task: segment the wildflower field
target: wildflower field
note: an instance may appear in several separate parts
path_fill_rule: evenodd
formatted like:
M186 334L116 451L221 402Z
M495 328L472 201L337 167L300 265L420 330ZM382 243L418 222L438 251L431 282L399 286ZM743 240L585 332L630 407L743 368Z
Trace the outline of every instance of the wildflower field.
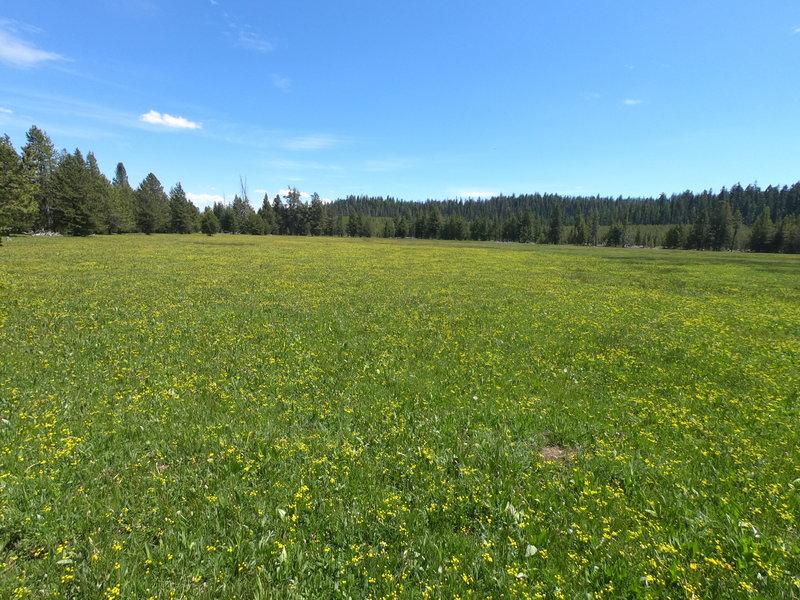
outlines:
M237 598L800 598L800 397L800 256L407 241L280 237L130 236L81 238L13 238L0 251L0 597L104 599Z

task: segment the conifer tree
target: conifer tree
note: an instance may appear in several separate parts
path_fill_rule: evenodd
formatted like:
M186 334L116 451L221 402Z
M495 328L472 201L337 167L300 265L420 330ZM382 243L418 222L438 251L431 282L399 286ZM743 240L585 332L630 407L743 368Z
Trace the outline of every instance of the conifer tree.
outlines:
M70 235L89 235L98 231L99 227L99 207L97 203L98 198L92 174L80 150L76 149L72 154L64 153L52 175L52 226L58 232Z
M433 210L429 210L426 225L426 237L433 239L439 239L443 223L443 220L441 212L438 207L434 207Z
M112 208L110 194L111 184L105 176L100 170L94 153L89 152L86 157L87 179L87 194L86 203L89 208L94 214L95 232L100 233L112 233L111 227L115 224L111 214Z
M312 196L308 214L309 222L310 235L318 236L323 234L325 210L322 201L316 192Z
M13 232L20 232L27 231L34 223L38 212L38 208L34 193L34 186L20 156L16 152L8 135L0 138L0 236Z
M263 235L265 231L265 225L261 216L255 211L251 209L241 226L241 233L251 235Z
M188 234L195 230L198 210L188 199L184 191L180 182L177 182L170 191L169 199L170 219L170 225L169 230L173 233Z
M286 211L279 194L275 195L272 206L275 222L275 230L272 232L281 235L285 235L288 233Z
M268 194L265 193L262 203L262 206L258 212L262 219L263 225L263 230L265 234L277 233L276 228L276 222L274 210L270 202Z
M167 231L169 223L169 199L157 177L153 173L149 173L135 191L136 205L136 218L139 231L148 234Z
M591 220L590 243L595 246L599 244L599 214L595 208L592 212Z
M38 225L46 230L52 230L52 205L50 185L50 179L58 161L55 147L48 135L34 124L28 131L26 135L27 144L22 147L22 158L23 164L34 187L34 194L39 208Z
M220 232L220 223L216 215L210 207L206 207L200 218L200 228L201 232L207 235L211 236Z
M108 233L124 233L136 231L136 221L134 211L135 199L134 192L129 183L124 165L120 162L116 165L115 174L108 191L106 221L105 225Z
M560 244L562 239L562 211L560 203L557 202L552 209L549 228L547 234L547 243L554 244Z
M683 226L680 224L676 224L669 229L665 235L663 244L665 248L671 249L682 248L685 242L684 237Z
M358 237L362 235L363 227L363 217L360 212L356 212L349 217L347 224L347 232L348 236L353 237Z
M710 247L714 250L719 251L730 247L733 225L733 217L730 204L726 197L721 194L715 206L709 229Z
M772 250L772 246L774 227L771 217L770 207L765 205L753 225L748 246L753 252L768 252Z

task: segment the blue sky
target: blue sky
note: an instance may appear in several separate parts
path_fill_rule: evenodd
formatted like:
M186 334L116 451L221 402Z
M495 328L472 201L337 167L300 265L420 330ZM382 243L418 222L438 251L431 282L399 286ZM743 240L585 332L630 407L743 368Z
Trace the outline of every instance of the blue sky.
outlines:
M736 183L790 184L800 180L800 7L798 1L704 0L683 1L463 0L458 2L403 0L278 0L259 2L224 0L29 0L0 6L0 133L8 133L19 149L32 123L46 130L57 146L94 152L104 173L112 177L116 162L124 162L133 186L153 171L167 190L178 180L199 206L219 197L231 200L245 178L252 204L289 186L330 199L353 194L386 195L415 200L537 192L634 196L718 188Z

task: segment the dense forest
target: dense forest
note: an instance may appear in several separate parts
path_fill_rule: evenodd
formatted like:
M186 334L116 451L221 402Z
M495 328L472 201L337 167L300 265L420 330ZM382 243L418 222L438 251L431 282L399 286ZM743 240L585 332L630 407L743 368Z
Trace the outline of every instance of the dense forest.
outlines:
M709 250L747 249L759 252L800 253L800 183L779 187L736 184L718 191L686 192L655 198L623 198L562 196L555 194L531 194L494 197L486 200L467 199L418 202L379 197L352 196L325 204L316 193L306 202L295 188L284 196L264 197L259 206L251 204L245 185L231 203L217 203L200 213L178 182L167 192L152 172L135 189L130 185L124 164L118 163L112 181L101 172L93 153L58 151L46 133L33 125L26 134L26 143L18 153L7 135L0 139L0 234L42 232L76 235L128 233L237 233L254 234L405 237L458 240L488 240L529 243L658 247Z

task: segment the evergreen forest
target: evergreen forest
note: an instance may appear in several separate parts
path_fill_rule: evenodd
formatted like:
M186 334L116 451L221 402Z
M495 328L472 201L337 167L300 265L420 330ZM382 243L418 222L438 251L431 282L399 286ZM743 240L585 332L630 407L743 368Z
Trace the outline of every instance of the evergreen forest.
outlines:
M167 190L152 172L134 188L129 181L124 164L118 163L111 181L101 172L93 152L58 150L44 130L32 125L26 135L26 142L18 152L7 134L0 139L0 235L35 232L77 236L125 233L224 233L441 239L558 244L656 247L704 250L748 250L756 252L800 253L800 182L787 186L734 185L720 190L687 191L651 198L635 198L541 194L502 195L488 199L464 199L409 201L389 197L351 196L326 203L315 193L306 201L297 189L291 188L286 193L251 204L245 184L230 203L217 203L201 212L187 197L180 181Z

